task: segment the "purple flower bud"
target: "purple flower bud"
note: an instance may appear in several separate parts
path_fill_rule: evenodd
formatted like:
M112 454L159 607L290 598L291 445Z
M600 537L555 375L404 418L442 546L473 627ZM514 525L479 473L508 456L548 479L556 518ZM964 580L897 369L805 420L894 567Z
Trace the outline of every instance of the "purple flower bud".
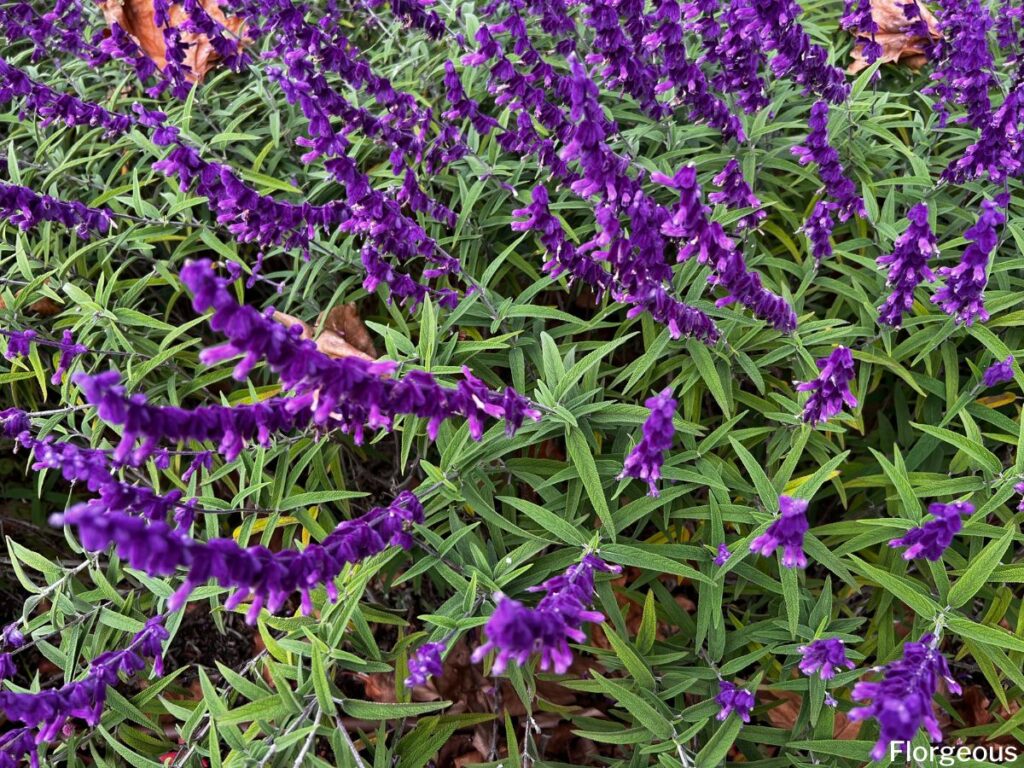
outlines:
M804 537L809 527L806 512L809 501L785 496L779 496L780 516L772 522L765 532L752 541L750 551L769 557L779 547L783 548L782 564L788 568L806 568L807 560L803 550Z
M817 424L829 420L840 412L844 403L852 409L859 404L850 389L850 383L855 377L855 368L852 354L848 348L839 345L828 357L815 361L820 371L818 377L810 381L797 383L797 391L807 391L812 392L803 409L802 418L806 423Z
M587 554L581 562L530 590L545 592L545 596L535 608L530 608L515 600L502 596L498 596L496 608L485 626L486 642L473 652L472 660L479 663L492 648L498 651L492 668L494 673L502 674L510 660L524 665L533 653L540 655L540 668L562 674L567 671L573 659L568 641L582 642L587 638L580 626L586 622L600 622L604 620L603 614L589 609L594 597L594 576L596 571L618 573L622 568L607 564L595 555Z
M720 567L725 565L731 556L731 553L728 547L724 543L718 545L717 554L712 562L716 565Z
M737 209L750 207L759 209L745 216L738 221L736 226L740 228L752 228L757 226L767 215L766 211L760 210L761 202L746 182L738 161L734 158L729 160L724 169L713 178L714 183L721 188L722 192L715 192L708 195L710 202L723 204L732 209Z
M903 657L886 665L882 670L882 679L877 682L859 682L853 687L852 698L857 701L872 700L870 705L852 709L849 713L850 720L860 721L870 716L878 721L880 736L871 753L873 759L880 760L889 754L890 744L897 744L901 750L915 738L922 724L933 741L938 742L942 737L933 709L933 700L940 678L944 679L950 691L960 693L960 686L953 680L946 660L938 649L936 640L930 635L924 635L919 642L905 642L903 649Z
M4 647L15 649L22 647L25 643L25 638L18 626L18 622L14 622L5 626L0 633L0 639Z
M797 650L803 655L799 667L802 673L808 676L818 673L821 678L825 680L833 678L837 670L844 668L851 669L855 668L855 664L846 658L844 642L836 637L815 640Z
M715 699L721 708L716 717L717 720L724 721L731 713L735 713L744 723L749 723L752 709L755 704L755 698L752 692L738 687L734 684L724 680L719 680L719 692Z
M677 403L671 396L671 389L667 388L657 395L645 401L645 406L651 411L643 426L643 436L627 457L618 479L632 477L644 480L649 484L649 495L655 497L659 495L657 482L661 475L661 467L664 461L664 453L671 449L674 436L674 427L672 421Z
M995 362L984 371L982 378L982 383L984 387L991 387L1014 380L1014 372L1013 368L1014 358L1011 354L1004 360Z
M445 644L440 642L434 642L421 645L409 659L408 664L409 675L405 680L405 686L410 687L418 685L424 685L431 677L440 676L443 672L443 663L441 657L446 648Z
M909 530L904 536L890 541L890 547L909 547L903 554L903 559L908 560L923 557L932 561L940 561L945 550L950 546L955 535L962 527L962 516L974 513L974 505L965 501L950 504L936 503L929 505L928 511L934 519L924 523L920 527Z
M12 677L18 672L12 656L10 653L0 653L0 680L8 679Z

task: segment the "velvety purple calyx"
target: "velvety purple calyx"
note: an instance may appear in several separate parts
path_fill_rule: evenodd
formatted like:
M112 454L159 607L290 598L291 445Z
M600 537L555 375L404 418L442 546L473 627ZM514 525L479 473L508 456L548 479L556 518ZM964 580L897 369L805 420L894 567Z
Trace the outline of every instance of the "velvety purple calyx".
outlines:
M753 692L743 689L728 681L719 680L719 692L714 699L720 707L720 711L716 716L717 720L724 721L730 714L735 713L745 724L750 722L752 709L755 704L755 698Z
M797 383L796 391L812 393L804 406L802 416L804 422L814 424L825 422L841 412L843 405L854 408L858 405L858 401L851 391L850 384L855 378L856 373L853 356L848 348L839 345L828 357L817 360L816 364L819 369L819 375L813 380Z
M664 454L671 449L675 432L673 424L673 418L677 404L671 396L671 390L667 388L644 402L650 412L643 426L643 436L627 457L618 478L632 477L644 480L649 484L649 495L655 497L659 495L657 483L661 476L661 468L664 461Z
M782 565L788 568L806 568L807 560L803 550L803 546L805 535L809 528L806 512L809 501L785 496L779 496L780 516L771 523L765 532L754 539L750 547L751 551L769 557L779 548L783 548Z
M815 640L798 649L802 657L799 667L802 673L809 676L817 673L822 679L827 680L833 678L838 670L855 668L855 664L847 659L843 641L837 638L827 638Z
M409 673L405 680L405 686L425 685L430 678L442 675L443 669L442 654L447 646L441 642L432 642L421 645L409 659L408 664Z
M982 378L982 384L986 387L993 387L1013 380L1015 375L1013 369L1014 357L1011 355L1001 361L998 361L990 365L984 372Z
M900 327L904 315L913 306L915 288L925 281L932 281L936 278L928 265L929 261L938 254L937 240L930 226L928 209L926 203L919 203L912 207L907 215L909 226L895 241L892 253L879 257L877 261L880 267L888 268L887 284L891 289L891 293L879 309L879 322L895 327Z
M590 608L594 597L594 578L596 572L618 573L622 568L606 563L594 554L586 554L580 562L568 568L565 572L529 590L546 593L534 609L504 596L498 596L497 605L485 627L486 642L473 651L472 661L479 662L492 650L496 651L492 671L499 674L505 670L510 660L523 666L534 653L540 657L540 668L562 674L568 670L573 658L568 641L583 642L586 638L581 625L604 621L604 615Z
M857 722L870 717L876 719L881 733L871 753L873 759L880 760L890 754L891 745L896 745L896 751L901 752L915 737L923 725L934 743L942 740L942 734L932 705L941 678L952 693L961 693L961 688L952 677L946 660L937 647L937 639L930 635L924 635L919 642L905 642L903 649L903 656L881 668L882 679L876 682L859 682L853 687L852 698L856 701L871 701L868 705L852 709L849 713L850 719Z
M929 505L928 512L934 518L909 531L902 537L890 541L891 548L907 547L902 557L907 560L923 557L931 561L939 561L957 533L961 530L963 516L973 514L974 506L969 502L957 502L952 504L934 503Z
M994 199L982 201L982 211L974 225L964 232L964 237L970 241L956 266L939 268L938 272L944 279L944 284L931 299L933 303L938 304L946 314L955 318L957 322L970 326L977 318L985 322L990 317L984 303L984 293L988 280L989 258L998 245L1000 227L1007 221L1003 210L1009 205L1009 196L1003 193Z

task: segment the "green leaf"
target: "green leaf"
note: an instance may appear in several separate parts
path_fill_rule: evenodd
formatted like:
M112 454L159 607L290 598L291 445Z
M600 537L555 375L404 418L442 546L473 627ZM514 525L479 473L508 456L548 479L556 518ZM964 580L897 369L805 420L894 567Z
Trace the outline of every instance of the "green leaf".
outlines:
M619 636L606 622L602 628L616 656L637 683L643 688L654 691L655 685L655 678L647 664L627 641Z
M592 674L600 683L602 689L622 705L638 724L663 740L672 738L674 730L670 721L643 697L631 691L625 686L616 681L605 678L592 669Z
M602 524L602 533L611 540L615 540L616 530L608 504L591 450L583 434L579 429L567 428L566 433L567 448L571 460L579 475L589 499Z
M392 720L418 716L449 707L453 702L445 700L425 703L390 703L374 702L351 699L343 699L342 707L346 713L353 717L370 720Z
M946 429L912 422L911 426L955 447L973 458L978 465L993 475L998 475L1002 470L1002 463L998 457L982 445L959 434Z
M958 608L962 606L975 596L988 580L994 570L1001 563L1002 559L1013 540L1015 533L1014 528L1007 528L1002 537L989 543L976 557L972 558L968 568L950 589L947 600L951 607Z
M940 614L940 606L931 598L921 593L914 583L901 576L897 576L867 563L856 556L851 556L854 570L874 581L905 603L920 616L927 619L934 619Z

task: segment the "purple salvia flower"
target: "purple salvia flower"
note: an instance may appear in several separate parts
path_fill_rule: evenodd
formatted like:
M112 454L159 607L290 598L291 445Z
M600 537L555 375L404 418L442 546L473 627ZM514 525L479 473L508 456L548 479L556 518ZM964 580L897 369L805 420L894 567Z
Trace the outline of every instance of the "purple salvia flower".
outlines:
M974 513L974 505L965 501L950 504L936 503L929 505L928 512L934 519L908 531L904 536L890 541L890 547L908 547L902 556L906 561L922 557L934 562L941 560L943 554L950 545L955 535L962 527L962 516Z
M530 608L515 600L499 595L495 610L485 626L486 642L473 652L472 660L479 663L492 648L497 651L492 670L499 675L505 670L509 661L525 664L533 653L540 655L540 668L562 674L567 671L573 659L568 641L582 642L587 638L580 626L605 620L603 614L589 609L594 597L594 576L597 571L616 573L621 571L620 567L607 564L594 554L587 554L581 561L560 574L529 590L547 593L535 608Z
M1024 138L1020 126L1024 119L1024 83L1017 83L1006 96L1003 102L991 117L981 126L978 139L965 150L964 155L949 165L942 173L942 179L952 183L960 184L982 177L985 173L993 184L1000 184L1009 179L1020 175L1024 150Z
M14 663L13 656L9 653L0 653L0 680L8 679L16 675L17 669Z
M811 254L818 266L823 260L831 256L833 252L831 239L835 224L834 212L839 208L836 203L826 199L822 199L817 201L812 211L799 230L806 235L811 245Z
M853 687L852 698L857 701L871 700L870 705L852 709L849 713L850 720L859 721L871 717L877 720L880 730L880 736L871 753L873 759L880 760L889 754L890 745L895 744L901 749L913 740L923 725L933 741L938 742L943 738L933 711L933 700L940 678L945 680L950 691L960 694L961 688L952 677L946 660L937 647L937 639L930 635L924 635L919 642L905 642L903 649L903 657L884 666L881 670L883 677L879 682L859 682Z
M799 667L804 675L811 676L817 673L821 679L828 680L834 677L837 670L844 668L853 669L856 665L846 657L844 642L836 637L815 640L797 650L803 655Z
M821 100L812 105L809 123L810 131L803 145L794 146L791 150L801 165L816 164L827 195L834 205L824 210L820 201L805 227L831 232L831 216L833 212L840 222L845 222L852 216L866 218L866 212L862 198L858 195L854 182L846 175L837 150L830 145L828 134L828 122L829 106L827 101ZM807 232L815 246L815 260L819 263L825 250L822 241L827 242L827 237ZM828 213L829 223L825 223L825 213Z
M727 545L723 544L718 544L717 553L713 561L715 565L720 567L725 565L731 556L731 553Z
M797 382L796 391L808 391L812 393L805 405L801 416L805 422L815 424L825 422L840 412L844 403L852 409L859 403L850 390L850 383L855 377L855 369L851 350L839 345L828 357L817 360L816 365L821 370L817 378L806 382Z
M819 375L813 380L797 383L796 391L807 391L812 392L803 409L802 418L805 423L817 424L827 421L839 413L844 404L853 409L859 404L850 389L850 384L855 378L855 366L851 351L843 346L838 346L828 357L817 360L816 364L820 371Z
M43 222L55 222L75 231L77 235L83 239L88 239L92 231L105 235L110 229L113 217L111 211L106 208L92 208L79 201L66 201L44 194L38 193L29 188L0 182L0 218L6 219L24 231L34 228Z
M0 709L9 720L24 723L24 732L36 731L34 741L28 748L20 752L12 750L12 739L6 735L0 743L0 751L8 756L34 754L36 745L54 740L62 727L70 718L81 718L92 727L99 723L109 687L117 684L121 673L131 676L145 668L145 657L154 659L154 674L162 676L162 644L169 636L162 624L163 616L158 616L149 620L124 650L107 652L93 659L85 677L62 686L33 693L25 693L6 690L0 691Z
M0 641L5 648L16 649L22 647L26 641L24 635L20 630L17 621L5 626L0 633Z
M443 664L441 656L447 646L442 642L428 642L419 647L409 659L408 664L409 673L405 681L405 686L409 687L426 684L431 677L440 676L443 672Z
M755 704L755 698L753 693L725 680L719 680L719 692L714 699L720 707L720 711L715 718L723 722L731 713L735 713L744 723L749 723L752 709Z
M988 31L993 24L989 6L979 0L941 0L938 20L942 37L936 47L939 63L931 76L934 84L924 91L937 96L935 110L944 126L952 110L961 105L966 109L966 115L960 120L979 130L991 120L990 91L997 83L994 73L994 60L988 45Z
M0 335L8 338L8 345L4 356L11 360L29 355L31 343L55 348L61 351L60 358L54 374L51 378L51 384L59 385L64 374L70 367L76 357L90 352L86 346L76 343L70 331L65 330L60 341L40 338L34 330L12 331L0 329Z
M403 490L388 507L374 509L358 518L340 523L324 540L301 551L288 550L275 552L261 546L243 547L231 538L217 538L206 541L197 540L161 521L148 522L139 517L112 510L96 515L93 502L74 505L64 513L51 516L51 524L75 526L83 547L91 551L100 551L113 543L119 556L133 567L153 576L171 576L179 567L187 570L185 581L168 601L168 610L174 611L184 605L193 590L211 579L234 591L224 605L230 611L247 599L253 599L246 620L253 624L263 606L272 612L278 611L292 594L300 592L302 613L307 616L312 609L308 590L323 584L331 601L338 597L334 581L346 565L357 563L392 546L411 547L413 542L405 528L423 520L423 509L416 495Z
M873 17L871 0L844 0L844 14L840 21L840 26L851 32L869 36L870 40L862 44L862 51L867 64L873 64L883 53L882 47L875 38L879 28Z
M673 418L677 403L671 396L671 390L667 388L657 395L645 400L645 406L651 411L643 424L643 436L627 457L618 479L632 477L644 480L649 484L649 496L655 497L659 495L657 482L661 476L661 467L664 461L664 454L671 449L674 436Z
M7 347L4 354L5 358L12 361L24 357L28 357L30 353L32 344L38 335L36 331L31 329L27 329L22 331L4 330L0 331L0 334L7 338Z
M726 205L729 209L737 209L750 207L758 209L738 220L736 224L737 228L754 228L768 215L764 210L760 210L761 202L752 190L745 180L738 161L734 158L729 160L724 169L713 178L714 183L723 191L708 194L709 202Z
M1014 358L1011 354L1004 360L995 362L984 371L982 378L982 383L984 387L993 387L1013 380L1015 375L1013 370Z
M882 267L888 267L887 285L892 291L880 308L879 322L895 327L901 326L903 316L913 304L915 288L923 281L932 281L936 278L928 265L929 260L938 254L936 238L929 224L927 204L919 203L912 207L907 215L910 225L895 241L892 253L879 257L877 263Z
M228 344L202 352L202 360L208 364L243 355L233 374L241 381L261 358L266 360L270 369L279 375L285 388L296 393L286 406L291 413L311 408L314 423L321 425L342 426L361 439L363 426L389 427L395 414L411 414L428 419L428 433L433 440L442 421L457 415L467 419L473 439L481 438L485 417L504 418L508 434L514 433L527 417L537 421L541 416L527 400L507 387L504 393L492 392L464 367L463 380L454 388L440 386L427 372L413 371L401 378L386 378L394 369L394 363L368 362L354 357L333 360L319 351L313 341L298 338L299 327L289 330L253 308L237 304L229 288L229 281L216 277L209 261L189 262L181 271L181 280L193 294L193 307L200 312L213 308L210 326L228 336Z
M1022 495L1022 498L1018 504L1017 511L1024 511L1024 482L1020 482L1014 485L1014 490L1016 494Z
M783 547L782 564L788 568L806 568L807 560L803 550L804 537L809 527L806 515L808 500L790 498L784 495L779 497L780 515L763 534L755 538L750 547L751 551L766 556L773 554L777 548Z
M965 231L964 235L970 242L961 256L960 262L954 267L943 267L938 270L946 283L932 296L932 302L940 305L943 311L965 325L971 325L975 319L988 320L989 315L984 305L984 291L988 281L988 260L998 244L999 228L1007 220L1003 210L1009 203L1009 195L1002 194L991 200L982 201L982 212L974 225Z
M61 350L59 361L51 380L52 385L59 385L62 379L64 373L68 371L75 358L81 355L88 353L89 349L84 345L75 342L72 334L70 330L64 330L61 341L55 345Z

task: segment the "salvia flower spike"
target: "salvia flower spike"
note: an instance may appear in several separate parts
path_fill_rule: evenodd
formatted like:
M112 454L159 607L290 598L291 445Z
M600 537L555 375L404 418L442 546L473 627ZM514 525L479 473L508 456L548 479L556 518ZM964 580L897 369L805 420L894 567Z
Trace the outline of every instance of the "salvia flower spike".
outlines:
M581 561L560 574L531 589L546 594L534 609L499 594L496 607L484 629L487 641L473 652L472 659L479 662L492 650L497 651L492 670L499 675L511 660L524 665L534 653L540 655L540 669L563 674L573 661L569 641L582 642L587 638L581 628L584 623L596 623L604 620L604 614L590 609L594 594L595 572L619 573L622 568L604 562L595 554L587 553Z
M807 560L803 548L804 538L809 526L806 514L808 504L806 500L792 498L784 495L779 497L780 516L772 522L765 532L754 539L750 547L751 551L766 556L772 555L779 546L783 548L782 564L788 568L806 568Z
M858 401L850 389L850 384L855 377L855 367L852 352L844 346L838 346L828 357L817 360L816 364L820 371L819 375L813 380L797 383L797 391L812 393L803 408L802 420L811 424L818 424L829 420L841 412L843 405L854 408L858 405Z
M892 548L907 547L902 556L906 560L923 557L931 561L939 561L957 533L961 530L963 516L973 514L974 506L969 502L957 502L952 504L934 503L929 505L928 512L934 519L924 523L919 527L910 530L902 537L889 541Z
M660 477L665 452L671 449L674 435L673 417L677 403L671 396L671 390L667 388L655 396L648 399L644 404L651 411L643 426L643 436L627 457L619 478L633 477L645 480L649 486L649 495L656 497L660 494L656 485Z
M870 717L878 722L881 734L871 753L872 759L879 760L888 755L892 743L901 749L915 738L919 729L923 726L933 741L938 742L943 737L933 710L933 700L941 678L952 693L961 693L961 688L952 677L946 660L937 647L937 638L930 634L922 637L920 642L905 642L903 649L903 657L880 668L882 679L877 682L859 682L853 687L852 698L856 701L870 700L871 704L853 709L848 713L851 720L860 721Z

